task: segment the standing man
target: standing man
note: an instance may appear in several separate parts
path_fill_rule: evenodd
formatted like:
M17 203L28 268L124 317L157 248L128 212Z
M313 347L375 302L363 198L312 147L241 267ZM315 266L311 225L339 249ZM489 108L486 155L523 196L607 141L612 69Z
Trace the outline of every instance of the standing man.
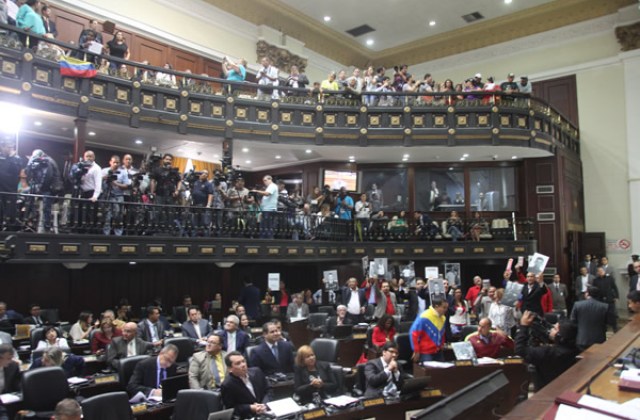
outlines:
M521 312L528 311L538 314L541 318L544 314L542 304L542 300L548 289L544 283L542 275L538 276L531 272L528 272L526 276L527 284L522 288Z
M443 349L445 342L445 333L446 313L449 306L447 302L439 297L434 297L429 308L416 318L410 329L411 340L411 344L413 352L412 360L415 362L434 361L444 361Z
M176 370L175 363L178 356L178 348L172 344L167 344L160 352L157 357L152 357L142 361L137 364L127 386L127 391L131 397L141 391L146 397L157 396L162 396L162 381L168 377L176 376Z
M194 354L190 361L188 373L190 389L204 389L211 390L219 388L227 375L227 369L224 360L226 353L222 351L222 338L217 335L211 335L206 340L206 346L204 350Z
M119 170L120 162L119 156L113 155L109 162L109 167L102 170L102 176L103 184L102 188L104 200L109 202L104 224L103 231L104 235L109 235L112 229L111 222L115 220L115 226L113 226L113 231L116 236L121 236L123 233L123 221L124 191L128 189L131 183L128 175L125 170Z
M640 261L634 261L632 266L635 274L634 275L630 277L630 286L629 291L636 291L634 290L640 291L640 284L639 280L640 276Z
M268 100L270 96L274 100L279 98L278 90L273 88L279 85L279 80L278 78L279 72L277 67L272 65L270 59L264 56L261 60L261 68L256 76L256 78L258 85L271 87L272 88L261 90L263 89L258 89L257 100Z
M239 318L235 315L228 315L225 321L224 330L221 334L222 344L222 348L228 353L235 351L237 351L243 354L246 352L246 349L249 345L249 338L246 332L239 329Z
M352 324L356 325L362 320L365 312L367 303L364 290L358 289L357 284L357 280L353 277L348 279L346 286L341 290L341 302L347 309L347 316L351 321Z
M336 203L335 213L343 220L351 220L352 218L351 212L354 207L354 203L352 198L347 194L346 187L340 187L339 194Z
M188 313L189 321L182 324L182 329L183 335L191 339L195 343L199 345L205 345L207 342L207 338L211 332L211 328L209 324L206 320L199 318L198 313L198 309L194 306L188 307Z
M620 296L615 281L611 276L606 274L606 270L605 265L597 268L597 275L592 284L599 289L601 293L601 301L607 304L609 309L608 316L608 324L612 327L613 333L617 332L617 317L616 302Z
M377 303L374 312L374 318L378 319L386 314L394 316L397 312L397 304L396 297L395 293L390 291L390 285L388 281L382 281L379 291L377 288L375 290Z
M250 279L246 279L244 282L244 288L242 289L238 299L238 302L245 307L246 313L251 320L257 320L259 316L260 312L260 302L261 298L260 293L260 289L254 285Z
M426 287L425 280L421 278L417 278L416 283L415 290L410 290L408 294L409 305L406 319L411 321L415 320L418 315L423 313L428 307L428 302L429 296L427 292L428 291Z
M273 183L271 175L265 175L263 178L263 182L265 186L265 190L252 190L253 193L263 196L260 207L262 209L261 236L263 238L273 239L274 235L274 228L277 209L278 197L278 189L275 183Z
M382 348L382 356L367 362L364 369L366 381L366 388L364 396L368 398L383 396L397 396L402 388L404 381L404 374L401 367L397 362L398 352L398 348L395 342L391 341L385 343Z
M251 366L260 368L263 373L268 376L277 373L292 373L294 370L294 348L290 342L282 340L281 330L274 322L268 322L263 325L263 333L264 341L254 349L251 355L250 362Z
M2 139L0 142L0 192L7 193L15 193L21 168L24 166L21 160L17 155L13 141ZM17 230L17 226L15 226L17 206L15 195L2 196L0 203L0 227L4 228L6 222L6 228L13 230Z
M608 258L604 255L601 259L601 267L605 270L605 274L610 277L615 281L616 277L615 270L609 263Z
M588 286L585 299L575 303L572 310L570 318L573 323L577 325L577 333L576 344L582 352L595 343L603 343L606 339L606 334L608 315L608 305L600 301L602 297L599 288L592 286Z
M122 329L122 336L113 338L111 343L107 348L107 357L106 355L107 364L117 371L120 364L120 360L129 357L146 354L153 349L153 344L145 341L138 337L137 338L138 327L136 323L132 322L127 322Z
M234 407L234 416L243 419L251 418L266 412L267 408L266 404L271 400L270 390L269 385L263 372L256 367L248 368L244 356L238 352L231 352L226 355L224 360L229 373L226 377L221 386L222 399L225 407Z
M286 317L289 323L293 319L305 319L309 317L309 306L303 301L303 297L301 293L297 293L293 295L293 301L288 305Z
M553 282L550 286L552 297L552 305L553 311L557 313L562 313L565 317L567 314L566 298L568 295L567 288L565 284L561 283L561 279L559 274L555 274L553 278Z
M595 276L589 273L589 269L586 265L582 265L579 270L580 274L576 279L575 288L576 300L582 300L586 298L586 295L588 286L592 285L595 278Z
M102 191L102 171L99 165L95 164L95 155L93 151L88 150L83 154L84 161L89 167L80 179L80 198L87 199L92 203L97 201ZM97 207L93 204L81 202L79 206L80 227L84 228L83 224L91 225L96 223Z
M213 185L208 180L209 172L205 168L201 173L198 179L193 185L191 191L192 203L195 213L191 216L194 218L193 223L197 230L201 231L204 236L209 236L210 232L209 229L211 221L211 214L209 208L212 207L214 191L213 190Z
M382 210L383 204L384 203L383 198L383 191L378 188L377 184L373 183L370 190L366 193L371 203L371 212L376 213Z

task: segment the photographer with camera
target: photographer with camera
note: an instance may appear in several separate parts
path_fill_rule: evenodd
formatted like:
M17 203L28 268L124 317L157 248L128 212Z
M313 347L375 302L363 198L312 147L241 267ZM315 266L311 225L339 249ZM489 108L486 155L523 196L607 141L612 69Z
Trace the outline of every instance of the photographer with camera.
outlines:
M271 60L267 57L263 57L261 60L261 66L262 66L256 76L256 78L258 85L271 87L271 89L258 89L257 100L279 99L279 94L278 90L273 88L279 85L279 69L271 64Z
M335 212L338 217L343 220L351 220L352 218L351 212L354 207L354 203L353 199L349 196L347 192L346 187L341 187L339 191L338 197L336 201L336 205Z
M225 203L227 196L227 179L224 173L217 169L214 171L213 184L213 197L212 206L214 213L214 221L215 225L214 227L219 233L223 229L224 221L224 213Z
M189 183L191 194L191 205L195 212L193 215L193 224L197 231L202 231L205 236L210 236L210 232L211 214L209 208L212 208L214 190L212 183L208 181L209 172L206 169L200 172L192 172L191 177L186 177L185 181ZM196 178L195 182L191 178Z
M249 190L245 186L245 181L240 174L235 180L234 186L228 189L227 194L226 207L230 210L227 215L227 217L233 229L237 231L242 231L246 226L246 221L244 218L244 210L246 210L249 204L255 201L253 197L249 194Z
M541 317L530 311L525 311L520 320L520 327L516 336L515 353L523 358L528 363L534 366L535 370L534 384L536 392L555 379L574 364L579 351L576 345L577 328L570 320L563 320L549 328ZM536 330L540 331L541 327L547 328L545 336L548 344L536 345L531 345L531 336Z
M128 173L125 170L119 169L120 163L120 157L114 154L109 161L109 167L102 169L102 176L103 181L102 190L102 200L106 201L107 210L105 216L103 231L104 235L110 235L112 228L112 220L115 220L115 226L113 226L113 231L116 236L121 236L123 232L124 191L128 189L131 183Z
M84 232L88 227L95 224L97 216L97 211L96 202L102 191L102 172L100 166L95 163L95 155L93 151L88 150L83 154L83 159L72 165L71 170L70 177L74 185L74 190L73 197L83 199L76 201L77 205L74 205L73 216L75 227L80 233Z
M52 226L51 219L51 213L53 201L53 196L60 195L63 191L63 184L60 172L56 163L52 158L48 156L40 149L34 150L25 170L29 187L30 194L43 195L42 200L42 206L39 212L37 232L40 233L51 230ZM26 218L29 218L35 211L36 207L36 199L30 196L27 200L27 205Z
M176 205L180 193L181 183L181 176L177 168L172 167L173 155L166 153L163 156L160 164L151 164L150 173L150 189L149 200L156 205L169 206ZM166 229L170 228L170 221L176 221L175 210L173 207L163 207L155 210L152 218L156 220L160 225ZM158 218L156 215L157 212L161 212Z

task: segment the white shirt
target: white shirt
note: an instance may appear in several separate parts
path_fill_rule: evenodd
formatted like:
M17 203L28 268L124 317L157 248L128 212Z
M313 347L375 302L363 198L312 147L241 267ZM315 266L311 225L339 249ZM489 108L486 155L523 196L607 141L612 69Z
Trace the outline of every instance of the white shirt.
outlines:
M146 322L149 328L151 336L151 341L154 342L158 341L159 339L158 333L157 326L148 320L148 319L144 322Z
M254 397L256 396L254 388L251 382L248 377L244 378L241 378L243 382L248 389Z
M380 359L384 370L386 374L387 373L388 381L389 383L392 379L392 372L388 369L389 364L385 362L386 361L382 358ZM399 372L397 369L394 373L393 371L393 376L397 381L399 378Z
M236 350L236 332L227 332L227 353Z
M127 357L131 357L136 355L135 340L136 339L132 339L127 345Z
M84 192L94 190L92 198L97 199L101 193L102 183L102 171L99 165L94 162L87 172L81 179L81 190Z
M198 338L199 339L203 338L202 337L199 325L199 323L193 323L193 326L196 334Z
M348 303L347 308L348 313L356 315L360 315L360 303L359 294L357 289L355 290L349 289L351 293L351 295Z

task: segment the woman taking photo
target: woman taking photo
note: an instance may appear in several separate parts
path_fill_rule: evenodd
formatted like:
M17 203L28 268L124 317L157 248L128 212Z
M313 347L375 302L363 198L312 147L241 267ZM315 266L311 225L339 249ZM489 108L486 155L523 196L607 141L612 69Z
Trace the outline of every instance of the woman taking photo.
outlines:
M337 390L337 382L330 367L329 363L316 360L315 354L310 346L304 345L298 349L295 361L295 369L294 382L295 392L300 398L301 404L306 404L314 400L314 395L316 392L321 399L326 399Z

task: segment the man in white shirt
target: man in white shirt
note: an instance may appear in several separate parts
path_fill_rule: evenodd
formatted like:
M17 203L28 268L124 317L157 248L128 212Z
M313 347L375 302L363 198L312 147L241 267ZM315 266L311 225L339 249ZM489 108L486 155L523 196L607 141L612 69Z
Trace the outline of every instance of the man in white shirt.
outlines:
M259 85L265 86L274 87L279 85L278 73L278 68L272 65L268 57L263 57L261 60L261 68L256 76ZM272 99L279 99L278 89L258 89L257 100L268 100L270 96Z
M273 181L271 175L265 175L263 178L263 182L265 186L265 190L252 190L252 192L263 197L260 204L260 207L262 211L261 232L261 238L273 239L274 235L275 221L279 194L277 186Z
M585 300L585 294L589 285L592 285L595 278L592 274L590 274L586 266L582 266L580 269L580 275L576 278L575 289L576 296L577 300Z
M91 165L85 174L80 179L81 198L89 199L93 202L96 202L102 191L102 175L101 167L95 163L95 153L89 150L84 153L84 161L91 164Z
M363 290L358 289L356 279L352 277L347 282L347 286L341 290L341 303L348 308L347 309L348 317L354 325L361 322L366 309L367 301Z

